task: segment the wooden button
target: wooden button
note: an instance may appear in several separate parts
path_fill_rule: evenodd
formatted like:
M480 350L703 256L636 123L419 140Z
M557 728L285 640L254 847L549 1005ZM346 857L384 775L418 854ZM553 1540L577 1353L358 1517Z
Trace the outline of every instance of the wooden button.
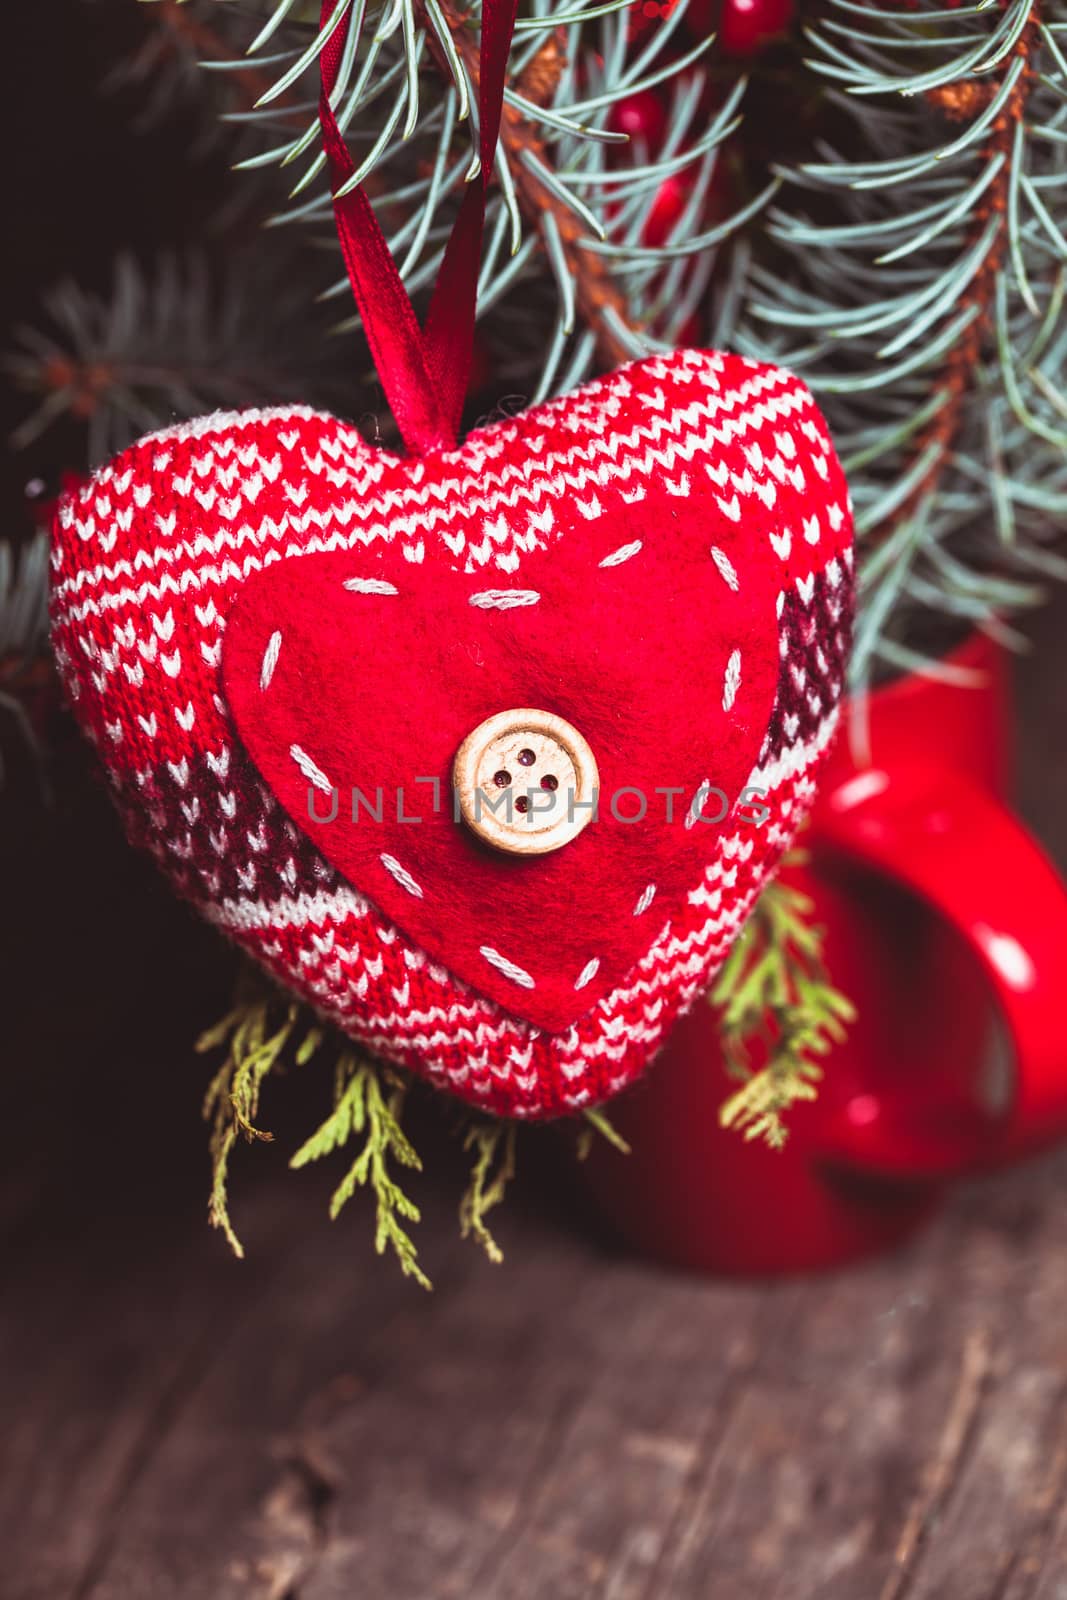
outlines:
M505 852L526 855L549 853L572 841L593 818L599 785L598 765L586 740L571 724L553 713L526 708L504 711L485 720L468 735L457 753L453 769L453 782L462 819L481 840Z

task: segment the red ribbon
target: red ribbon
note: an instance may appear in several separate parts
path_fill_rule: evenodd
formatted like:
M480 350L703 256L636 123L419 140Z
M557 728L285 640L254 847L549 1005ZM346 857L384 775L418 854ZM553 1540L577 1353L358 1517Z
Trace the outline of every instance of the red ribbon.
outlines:
M356 171L330 104L351 22L352 6L337 19L321 50L320 118L331 175L336 226L348 274L379 378L407 448L415 454L456 444L473 352L476 299L488 188L494 166L508 62L518 0L482 0L479 96L480 174L468 186L447 247L422 330L370 202L361 185L338 199L337 193ZM325 33L336 0L322 0L319 32Z

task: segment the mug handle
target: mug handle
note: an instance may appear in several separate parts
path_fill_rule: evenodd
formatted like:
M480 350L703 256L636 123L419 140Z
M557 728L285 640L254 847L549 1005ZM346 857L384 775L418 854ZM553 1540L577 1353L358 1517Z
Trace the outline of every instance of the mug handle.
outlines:
M904 1099L865 1095L852 1098L831 1121L819 1154L834 1164L885 1177L935 1181L1016 1159L1067 1133L1067 891L1049 860L1018 819L987 791L956 770L923 763L892 774L877 766L861 769L824 796L818 809L817 845L851 864L873 869L910 888L959 932L983 966L1014 1053L1014 1084L1006 1105L996 1111L979 1105L939 1104L927 1084Z

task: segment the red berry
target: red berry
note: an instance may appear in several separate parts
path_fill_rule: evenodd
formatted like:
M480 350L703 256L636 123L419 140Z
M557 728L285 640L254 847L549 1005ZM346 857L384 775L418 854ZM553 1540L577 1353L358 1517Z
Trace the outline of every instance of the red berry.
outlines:
M791 24L794 12L793 0L723 0L718 33L718 42L724 54L736 57L746 57L756 54L770 41L784 32Z
M627 34L630 44L636 44L643 42L657 25L669 16L678 0L633 0L628 9L627 24Z
M659 247L666 243L674 226L682 215L691 194L693 182L692 173L684 170L680 173L672 174L664 180L657 191L642 233L642 241L646 246Z
M682 215L691 197L696 179L697 168L696 164L666 178L657 191L642 234L642 243L656 248L667 243L671 231ZM720 152L710 181L705 190L701 210L691 223L691 231L695 233L712 226L728 216L737 199L729 160L731 145L727 144Z
M666 126L667 110L665 103L654 90L648 89L627 96L614 106L610 118L611 131L624 133L633 141L642 140L650 152L655 153L661 145Z

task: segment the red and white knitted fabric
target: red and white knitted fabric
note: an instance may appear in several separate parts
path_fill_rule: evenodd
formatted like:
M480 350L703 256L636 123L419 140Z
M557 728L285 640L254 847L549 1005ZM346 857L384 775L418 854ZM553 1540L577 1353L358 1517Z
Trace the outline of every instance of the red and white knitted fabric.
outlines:
M706 988L813 797L816 769L835 729L852 613L851 519L847 490L820 412L792 374L726 355L684 350L630 366L520 417L476 431L458 449L403 459L369 446L350 425L302 407L213 415L140 440L61 507L54 530L53 635L59 668L81 724L100 752L131 838L156 856L178 890L280 980L356 1040L485 1110L518 1117L557 1116L607 1099L641 1072L676 1018ZM316 831L287 777L302 682L315 746L304 769L373 789L359 756L393 742L411 750L406 771L449 779L440 752L453 750L485 711L532 704L565 717L591 739L605 789L651 758L657 728L675 766L660 781L685 789L672 825L593 824L554 857L486 860L460 825L421 830L405 866L395 838ZM697 827L704 789L727 771L761 794L763 820L733 792L722 824ZM357 614L332 605L342 586L373 603ZM266 693L275 672L293 674L285 708ZM572 642L565 672L556 655L560 631Z

